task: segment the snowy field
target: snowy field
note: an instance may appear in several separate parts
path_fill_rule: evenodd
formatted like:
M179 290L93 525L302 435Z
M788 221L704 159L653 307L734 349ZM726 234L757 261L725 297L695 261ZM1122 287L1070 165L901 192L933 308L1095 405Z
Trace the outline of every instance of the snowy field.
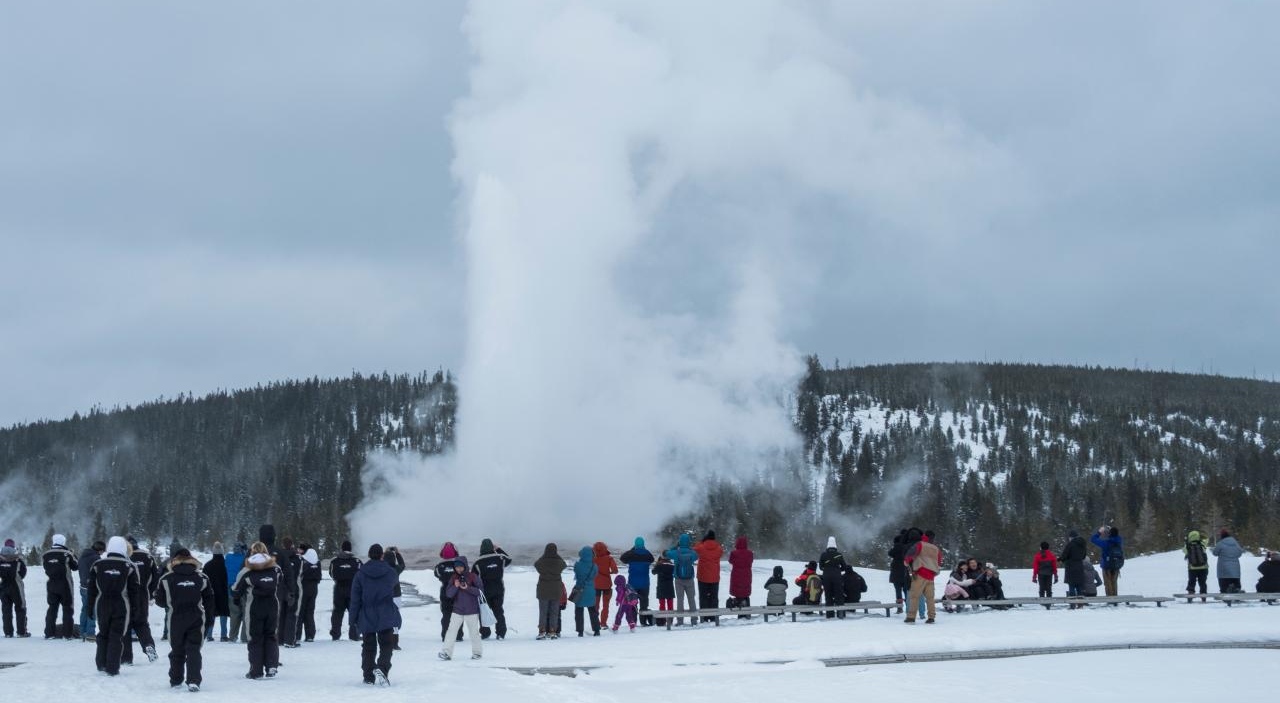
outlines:
M485 642L483 660L469 661L469 643L458 645L456 662L439 662L439 612L436 606L405 608L401 651L394 656L391 689L376 689L360 683L359 643L327 640L331 582L322 582L317 609L318 640L295 650L282 650L283 667L276 681L248 681L244 645L206 643L202 699L231 700L277 688L276 695L303 700L375 697L409 701L454 697L470 700L538 701L777 700L794 695L933 696L947 700L957 685L965 697L991 701L1025 701L1051 695L1079 696L1091 701L1200 700L1229 691L1232 697L1265 699L1274 689L1278 651L1255 649L1181 649L1101 651L1003 659L828 667L819 660L836 657L1112 644L1170 644L1216 642L1280 642L1280 606L1169 603L1162 607L1097 607L1076 611L1024 607L1013 611L940 612L937 625L905 625L899 617L858 615L842 621L811 620L726 621L719 627L647 628L578 639L572 631L572 609L566 610L566 638L536 642L535 574L529 566L516 566L507 575L508 639ZM33 570L27 582L32 639L0 639L0 662L22 662L18 667L0 669L0 687L26 700L38 696L54 700L104 696L188 696L187 691L169 692L167 680L167 643L159 642L160 661L124 668L116 679L95 672L92 644L43 640L44 575ZM1121 578L1121 593L1169 595L1182 591L1186 575L1179 552L1129 560ZM1029 570L1002 570L1007 596L1035 596ZM506 667L598 667L575 678L521 675ZM754 585L763 603L763 583L775 564L782 564L789 580L799 573L800 563L757 560ZM884 571L861 570L871 586L864 600L890 600L893 596ZM438 587L429 571L406 571L402 579L433 595ZM1253 591L1258 558L1242 559L1246 590ZM161 610L151 608L151 626L158 637L162 629Z

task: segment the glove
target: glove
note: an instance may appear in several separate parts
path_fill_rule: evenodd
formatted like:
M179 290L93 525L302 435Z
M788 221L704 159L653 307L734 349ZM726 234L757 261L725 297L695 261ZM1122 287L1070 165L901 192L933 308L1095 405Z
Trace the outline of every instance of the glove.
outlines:
M1056 585L1059 581L1059 580L1058 576L1055 575L1053 579L1053 581Z

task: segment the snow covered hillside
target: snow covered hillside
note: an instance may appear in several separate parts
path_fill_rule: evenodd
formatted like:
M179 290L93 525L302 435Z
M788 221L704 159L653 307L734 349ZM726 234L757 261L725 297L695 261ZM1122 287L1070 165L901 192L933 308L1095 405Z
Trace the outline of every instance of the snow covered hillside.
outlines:
M1277 652L1255 649L1205 650L1119 650L1004 659L826 668L821 659L870 655L1100 645L1269 642L1280 647L1280 606L1171 603L1163 607L1098 607L1077 611L1037 608L940 614L937 625L904 625L900 617L856 616L843 621L725 620L720 627L648 628L579 639L572 632L572 610L567 611L566 639L535 642L534 572L527 565L512 567L507 577L508 640L485 642L483 660L442 662L435 657L439 647L439 610L433 606L404 609L403 650L394 656L391 689L373 689L360 683L358 643L320 641L282 652L283 668L277 681L248 681L244 646L212 642L205 645L204 698L228 701L263 695L311 700L344 699L531 701L775 700L798 695L836 695L946 698L951 682L963 681L967 694L988 701L1023 701L1075 681L1089 700L1195 700L1229 691L1233 697L1265 697L1276 687L1268 680ZM23 662L0 671L0 688L24 700L117 697L144 700L155 694L167 695L167 643L159 643L160 661L126 668L117 679L96 674L91 644L39 640L43 619L43 575L33 571L27 582L33 639L0 639L0 662ZM1180 553L1130 559L1121 575L1121 592L1171 596L1186 583ZM1029 570L1006 569L1001 572L1008 596L1035 595ZM802 564L757 559L753 586L763 599L763 582L775 564L782 564L789 579L798 574ZM511 667L590 667L578 678L521 675ZM864 599L892 599L885 571L861 570L871 587ZM429 570L406 571L402 579L433 595L438 585ZM318 632L327 633L331 582L323 581L317 608ZM1252 590L1258 557L1242 558L1246 588ZM161 612L153 607L150 621L157 635L161 632Z

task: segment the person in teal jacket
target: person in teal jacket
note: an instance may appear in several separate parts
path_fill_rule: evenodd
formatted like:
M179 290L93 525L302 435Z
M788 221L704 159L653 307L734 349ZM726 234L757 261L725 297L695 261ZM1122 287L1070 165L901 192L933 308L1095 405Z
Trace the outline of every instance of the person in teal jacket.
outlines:
M599 636L600 632L599 615L596 604L596 590L593 582L599 570L594 563L594 554L592 548L584 545L579 552L579 558L573 567L575 583L574 587L578 594L574 600L576 629L579 637L584 636L584 610L589 614L591 628L594 636Z

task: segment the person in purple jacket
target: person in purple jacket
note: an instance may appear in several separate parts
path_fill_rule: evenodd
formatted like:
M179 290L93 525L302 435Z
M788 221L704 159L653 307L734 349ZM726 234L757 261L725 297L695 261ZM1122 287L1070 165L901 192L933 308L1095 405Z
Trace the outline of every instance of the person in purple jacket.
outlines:
M439 654L439 658L447 661L452 659L456 637L465 622L472 648L472 659L480 659L482 655L482 639L479 632L480 626L480 599L483 587L478 575L469 571L466 556L458 555L454 561L454 573L446 586L446 596L453 601L453 609L445 636L443 649Z

